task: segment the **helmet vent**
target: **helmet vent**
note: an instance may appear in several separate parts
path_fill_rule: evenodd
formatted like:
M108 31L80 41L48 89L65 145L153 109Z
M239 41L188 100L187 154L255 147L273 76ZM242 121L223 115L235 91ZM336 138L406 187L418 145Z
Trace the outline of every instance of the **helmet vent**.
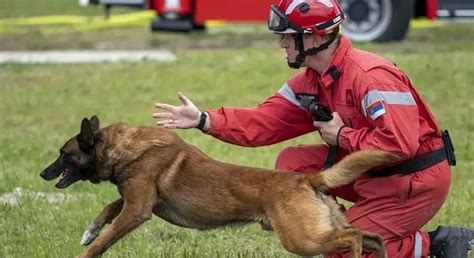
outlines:
M306 3L302 3L304 4L301 4L299 8L300 12L305 13L307 13L310 9L309 5Z

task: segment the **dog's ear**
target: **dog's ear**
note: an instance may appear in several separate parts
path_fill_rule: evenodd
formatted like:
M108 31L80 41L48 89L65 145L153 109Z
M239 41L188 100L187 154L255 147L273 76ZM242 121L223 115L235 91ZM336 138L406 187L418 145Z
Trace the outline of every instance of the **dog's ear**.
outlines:
M94 115L90 118L90 122L92 127L93 132L95 132L99 131L100 127L100 123L99 118L95 115Z
M79 147L83 150L87 150L91 149L94 145L94 134L91 123L87 118L83 118L82 122L81 123L81 127L80 132L78 136Z

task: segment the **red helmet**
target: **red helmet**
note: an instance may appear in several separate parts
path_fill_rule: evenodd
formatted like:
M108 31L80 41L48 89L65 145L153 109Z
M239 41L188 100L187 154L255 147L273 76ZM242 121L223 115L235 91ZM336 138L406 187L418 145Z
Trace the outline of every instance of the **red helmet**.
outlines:
M311 33L321 35L325 35L332 32L334 28L338 27L344 19L344 16L338 2L335 0L281 0L278 5L272 5L270 11L270 16L268 22L268 26L271 31L282 34L301 33Z

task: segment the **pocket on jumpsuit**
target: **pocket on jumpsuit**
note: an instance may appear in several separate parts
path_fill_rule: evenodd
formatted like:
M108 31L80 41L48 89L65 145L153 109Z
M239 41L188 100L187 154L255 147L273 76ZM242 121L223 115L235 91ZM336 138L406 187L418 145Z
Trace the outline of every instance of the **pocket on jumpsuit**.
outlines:
M413 174L409 174L409 175L400 176L400 179L397 186L397 196L400 204L404 203L409 199L411 195L413 190L412 181Z

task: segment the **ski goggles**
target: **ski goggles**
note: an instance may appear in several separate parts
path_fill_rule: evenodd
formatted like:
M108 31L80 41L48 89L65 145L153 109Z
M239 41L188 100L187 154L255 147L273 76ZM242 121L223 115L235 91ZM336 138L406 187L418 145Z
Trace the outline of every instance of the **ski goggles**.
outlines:
M304 29L298 26L291 23L286 15L281 12L276 5L271 5L270 9L270 13L268 21L268 26L269 30L276 32L284 32L288 30L294 30L293 33L303 33Z

